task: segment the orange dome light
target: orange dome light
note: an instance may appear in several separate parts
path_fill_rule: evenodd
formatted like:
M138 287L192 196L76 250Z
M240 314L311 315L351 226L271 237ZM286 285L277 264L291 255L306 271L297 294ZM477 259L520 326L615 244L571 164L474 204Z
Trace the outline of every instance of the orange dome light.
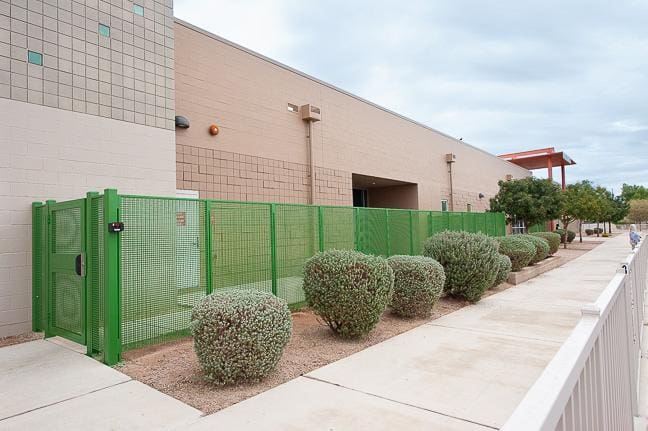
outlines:
M210 124L209 131L210 135L214 136L218 134L219 132L219 128L216 124L212 124L211 126Z

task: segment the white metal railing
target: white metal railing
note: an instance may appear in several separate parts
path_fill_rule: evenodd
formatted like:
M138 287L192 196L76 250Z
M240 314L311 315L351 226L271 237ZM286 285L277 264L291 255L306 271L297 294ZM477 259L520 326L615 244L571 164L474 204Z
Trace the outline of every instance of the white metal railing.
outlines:
M642 241L639 246L621 263L621 267L594 304L582 308L582 318L568 338L501 430L505 431L586 430L632 430L634 417L638 412L638 384L644 311L644 293L646 286L646 271L648 260L648 241Z

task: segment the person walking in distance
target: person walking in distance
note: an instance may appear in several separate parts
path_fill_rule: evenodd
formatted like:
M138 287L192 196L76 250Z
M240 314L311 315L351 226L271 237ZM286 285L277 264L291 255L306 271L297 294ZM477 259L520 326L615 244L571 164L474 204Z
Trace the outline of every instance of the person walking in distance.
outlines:
M633 250L634 250L637 245L640 241L641 240L641 236L637 233L635 224L631 224L630 227L629 238L630 244Z

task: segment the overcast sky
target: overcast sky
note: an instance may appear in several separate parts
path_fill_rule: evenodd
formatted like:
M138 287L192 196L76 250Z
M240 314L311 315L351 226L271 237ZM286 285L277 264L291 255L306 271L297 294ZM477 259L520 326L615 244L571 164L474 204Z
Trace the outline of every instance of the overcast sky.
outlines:
M648 185L648 0L571 1L499 1L484 2L455 0L415 1L261 1L175 0L175 16L232 41L484 149L496 154L553 146L567 152L579 165L567 168L567 182L588 178L617 192L623 182Z

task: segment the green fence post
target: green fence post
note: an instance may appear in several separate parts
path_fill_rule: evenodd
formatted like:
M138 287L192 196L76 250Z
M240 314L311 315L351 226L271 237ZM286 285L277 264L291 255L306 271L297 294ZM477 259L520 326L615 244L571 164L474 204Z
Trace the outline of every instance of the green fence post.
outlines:
M43 279L42 281L43 248L46 244L40 244L38 234L42 228L42 221L38 214L39 209L44 205L40 202L33 202L32 205L32 332L39 332L42 328L42 311L41 302ZM41 257L40 268L36 266L37 255ZM39 278L38 269L41 273ZM40 283L36 282L40 279Z
M46 306L45 309L46 311L44 316L41 317L45 320L42 324L44 332L46 338L52 336L50 324L50 317L52 314L52 305L49 299L50 295L50 283L51 275L49 265L49 261L52 248L52 233L51 218L52 206L57 202L54 200L47 200L46 202L47 212L46 216L47 220L45 224L46 234L46 246L43 260L44 264L44 276L42 281L44 286L42 297L41 300L45 302Z
M119 221L120 211L120 199L116 189L106 189L103 196L104 226L104 280L105 295L104 300L104 362L109 365L113 365L119 362L121 350L120 329L120 246L119 233L109 232L108 223Z
M413 214L413 210L409 210L409 217L410 237L410 255L414 255L414 235Z
M271 252L271 265L272 287L272 291L273 295L277 296L277 261L276 238L276 208L275 204L270 204L270 230Z
M324 223L324 209L322 206L318 206L318 225L319 247L319 252L323 252L324 250L324 232L325 234L324 228L325 230Z
M434 215L433 217L434 212L432 211L431 210L428 214L428 221L427 236L428 238L432 236L434 233Z
M385 208L386 220L386 228L387 248L387 257L391 256L391 246L390 227L390 223L389 210Z
M93 310L92 303L92 291L98 287L91 283L94 278L93 267L90 263L95 259L93 245L97 238L93 238L91 229L92 221L92 199L97 197L100 194L96 192L87 192L85 202L85 245L86 255L85 260L86 264L85 279L85 289L84 293L85 299L85 331L87 354L91 355L94 350L92 335L96 328L93 328L93 313L97 310Z
M206 259L205 263L206 279L206 295L210 295L213 291L212 257L213 256L212 249L211 210L211 203L208 199L204 201L205 207L205 220L204 224L205 232L205 247Z
M361 251L360 248L360 244L359 213L359 208L355 207L354 209L353 207L354 223L354 236L355 250L357 251Z

